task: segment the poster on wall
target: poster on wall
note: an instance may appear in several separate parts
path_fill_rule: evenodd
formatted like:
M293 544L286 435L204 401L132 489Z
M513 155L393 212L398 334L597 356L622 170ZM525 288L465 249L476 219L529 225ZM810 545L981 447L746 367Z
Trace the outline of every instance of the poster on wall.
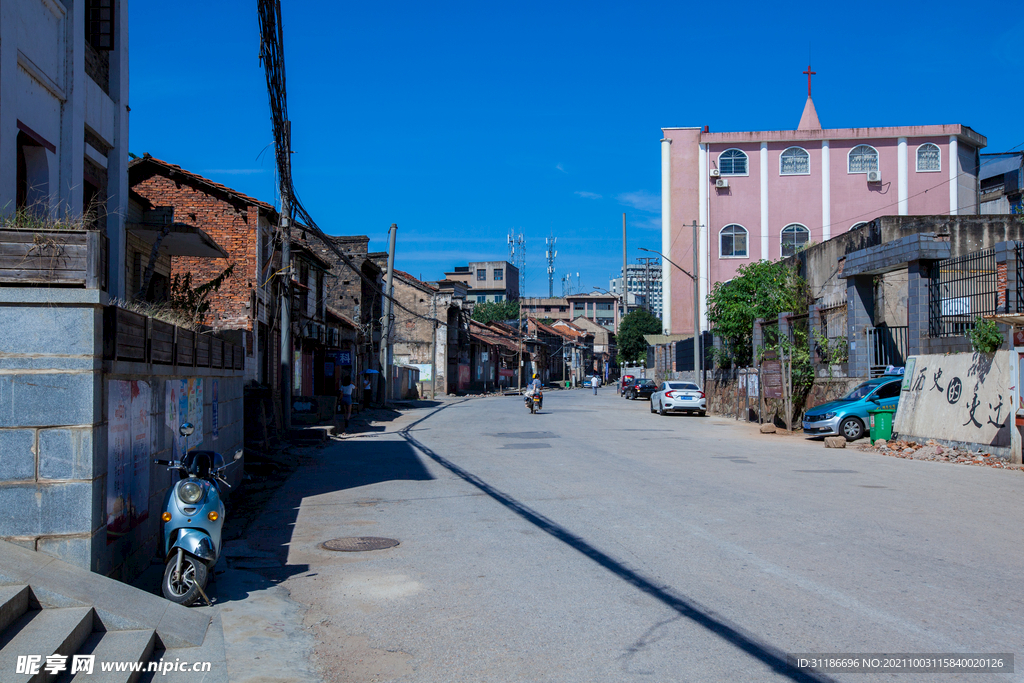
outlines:
M219 380L215 379L212 382L211 420L212 439L216 441L219 437Z
M199 446L203 441L204 426L203 421L203 379L172 379L165 382L165 423L171 434L171 460L179 460L190 449ZM186 421L194 426L194 432L189 438L179 434L179 426Z
M432 381L432 372L433 366L430 364L410 364L419 370L419 382L427 382Z
M109 380L108 385L108 428L107 521L107 543L113 543L148 518L150 458L150 418L151 396L150 384L143 381Z

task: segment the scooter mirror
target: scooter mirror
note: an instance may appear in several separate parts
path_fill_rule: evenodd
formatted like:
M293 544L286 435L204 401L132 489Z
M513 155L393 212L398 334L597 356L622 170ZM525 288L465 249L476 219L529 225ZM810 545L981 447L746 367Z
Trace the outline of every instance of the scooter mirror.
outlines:
M189 436L193 434L195 429L191 423L184 423L180 425L179 431L180 435L185 436Z
M235 461L239 460L242 458L243 454L240 450L238 453L237 451L233 458Z

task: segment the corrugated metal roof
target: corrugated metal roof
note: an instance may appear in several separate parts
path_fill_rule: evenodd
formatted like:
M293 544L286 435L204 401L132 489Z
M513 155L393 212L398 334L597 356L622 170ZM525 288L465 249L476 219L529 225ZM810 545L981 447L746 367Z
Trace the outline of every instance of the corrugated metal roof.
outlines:
M1022 155L1016 154L1011 155L982 158L979 177L983 180L1004 174L1008 172L1019 170L1021 167Z

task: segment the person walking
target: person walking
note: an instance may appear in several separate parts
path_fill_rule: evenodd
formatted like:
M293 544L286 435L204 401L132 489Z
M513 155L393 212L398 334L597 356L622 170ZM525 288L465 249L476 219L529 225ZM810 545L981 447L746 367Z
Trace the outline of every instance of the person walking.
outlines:
M591 379L591 385L593 389L593 392L595 396L598 394L598 389L600 381L599 377L595 374Z
M369 374L363 374L363 384L362 405L364 410L368 410L372 394L372 386Z
M353 394L355 387L350 376L343 377L343 385L340 390L341 392L341 400L345 410L345 418L344 429L347 430L351 416L352 408Z

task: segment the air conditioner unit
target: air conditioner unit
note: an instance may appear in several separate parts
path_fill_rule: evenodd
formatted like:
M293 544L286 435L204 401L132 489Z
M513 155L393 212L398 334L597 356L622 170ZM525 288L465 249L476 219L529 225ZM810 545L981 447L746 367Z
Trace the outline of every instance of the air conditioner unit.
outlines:
M716 178L720 176L720 170L715 168L711 169L710 170L710 176L714 178Z
M715 188L729 188L729 182L727 179L719 178L715 180Z
M881 183L882 179L880 171L876 170L867 172L867 183Z

